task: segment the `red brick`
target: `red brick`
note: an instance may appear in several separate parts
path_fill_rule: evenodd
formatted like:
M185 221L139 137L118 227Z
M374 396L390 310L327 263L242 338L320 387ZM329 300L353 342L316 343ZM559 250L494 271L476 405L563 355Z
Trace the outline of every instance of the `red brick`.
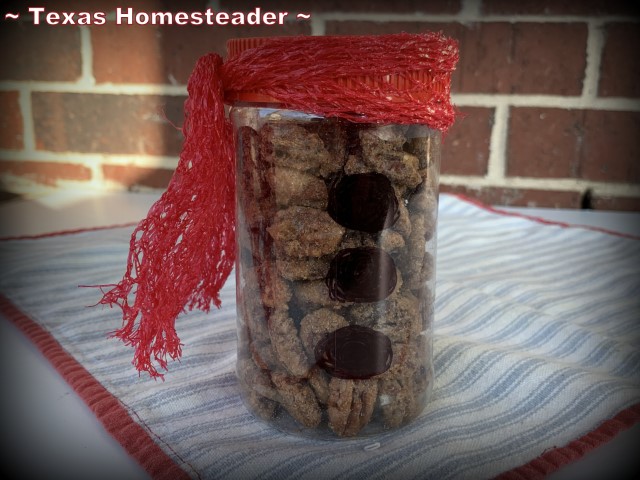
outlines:
M584 179L613 182L640 183L640 178L640 120L640 112L630 112L587 110L585 114L584 127L585 131L584 142L582 149L580 176Z
M549 178L575 178L578 173L580 154L580 139L583 135L583 129L584 113L579 110L571 110L540 108L512 108L510 112L507 151L507 175L514 176Z
M640 182L640 165L636 160L640 155L640 112L589 110L572 110L536 108L512 108L510 116L507 155L507 174L511 176L524 176L544 178L580 178L598 181L633 183Z
M141 186L145 187L162 189L166 188L173 174L173 170L154 168L145 168L132 166L112 165L102 165L104 180L111 181L120 184L130 189Z
M0 148L11 149L19 149L23 148L23 121L19 103L19 92L11 91L0 92Z
M470 175L477 175L482 176L486 174L489 155L489 145L494 116L494 110L489 108L482 108L462 107L461 115L446 135L442 151L442 159L441 168L443 173L447 174Z
M294 22L279 26L161 26L120 26L112 23L92 28L93 62L93 72L97 82L130 83L155 83L186 84L190 74L198 58L207 53L215 52L226 56L226 40L237 37L310 34L310 27L308 23ZM137 45L134 50L130 45Z
M98 83L110 82L117 83L169 83L160 37L163 28L148 26L121 26L111 23L101 26L96 26L91 29L91 37L93 52L93 75ZM135 49L129 47L136 44Z
M461 194L489 205L515 206L530 207L553 208L580 208L580 204L581 196L579 192L546 190L523 189L499 187L484 187L478 188L454 185L441 185L440 191L444 193L452 193Z
M460 63L457 74L460 78L459 83L454 91L469 92L512 93L519 86L513 78L520 73L511 71L517 67L517 62L513 57L515 50L513 25L505 23L498 23L488 24L476 23L465 27L461 25L458 38L460 43Z
M587 29L586 24L574 23L552 23L548 24L530 23L517 23L511 24L492 23L479 24L468 30L463 42L464 49L460 53L464 56L461 91L478 91L496 93L530 93L568 95L579 95L582 90L582 85L586 63L586 51Z
M413 12L436 13L457 13L461 7L461 0L432 0L428 2L421 0L408 0L401 2L390 2L386 0L352 0L348 2L336 0L317 0L308 4L303 4L298 0L273 0L262 5L262 10L281 11L288 11L294 14L300 12L326 12L330 11L349 12L377 12L400 13ZM253 10L259 3L252 0L222 0L220 9L226 11L242 11Z
M640 197L634 197L606 196L603 195L599 196L595 195L592 197L591 206L597 210L608 210L621 211L640 212Z
M501 14L508 15L512 14L555 15L601 15L605 14L620 15L634 15L637 11L633 2L618 0L584 0L580 1L570 0L521 0L517 1L509 0L482 0L482 12L486 14Z
M72 81L77 80L81 73L80 36L78 27L70 26L61 26L55 27L44 25L37 26L23 22L15 22L9 23L5 20L0 31L0 42L3 46L0 50L0 80Z
M184 97L176 96L134 95L112 95L69 93L33 93L32 98L37 149L61 152L65 151L124 154L177 155L181 148L183 134L172 125L182 126Z
M621 24L608 24L605 30L606 42L602 54L599 88L599 96L640 97L640 57L637 51L640 40L640 30L637 23L625 23Z
M0 161L0 175L4 177L9 175L14 176L23 177L40 184L51 186L55 186L59 180L87 181L91 179L91 171L87 167L77 164L51 162L29 161Z
M415 33L430 31L439 31L458 40L460 48L460 62L452 80L452 92L464 92L572 95L581 94L586 62L587 25L583 23L473 23L464 25L452 23L392 22L383 23L362 21L328 21L326 28L326 34L344 35L353 34L378 34L402 32Z

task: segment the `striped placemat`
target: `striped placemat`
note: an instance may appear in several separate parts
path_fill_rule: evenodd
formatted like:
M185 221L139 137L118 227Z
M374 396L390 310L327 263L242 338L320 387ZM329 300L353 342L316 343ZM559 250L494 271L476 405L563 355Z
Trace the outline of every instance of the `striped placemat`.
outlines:
M538 478L607 440L640 418L640 240L606 232L542 223L512 215L501 214L452 196L443 195L440 200L434 353L436 376L432 402L418 420L402 430L373 438L332 442L307 440L284 434L252 418L240 401L235 373L235 287L232 276L222 292L223 308L209 315L191 311L178 321L178 331L184 345L182 362L171 364L165 383L138 376L131 365L132 351L106 335L120 326L119 310L88 306L99 300L99 291L76 286L114 283L121 277L128 249L131 226L0 242L0 308L37 344L99 416L107 428L154 477L297 479L338 478L489 478L501 475L514 478Z

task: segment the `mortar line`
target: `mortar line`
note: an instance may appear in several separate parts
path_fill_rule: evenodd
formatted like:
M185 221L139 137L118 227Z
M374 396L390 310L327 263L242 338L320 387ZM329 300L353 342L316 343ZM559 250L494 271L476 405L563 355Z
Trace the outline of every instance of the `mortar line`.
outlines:
M147 155L139 154L113 154L70 152L35 151L33 152L8 150L0 150L0 159L5 160L17 160L27 162L46 162L57 163L88 164L92 162L96 164L105 164L126 166L128 165L149 168L163 168L172 169L176 167L178 160L178 156Z
M49 184L40 183L28 177L20 176L8 173L3 175L2 182L5 187L12 192L28 198L33 198L38 196L60 192L66 190L81 191L90 191L93 193L97 191L103 191L104 187L94 187L89 180L56 179L53 185ZM123 190L121 186L120 191Z
M103 170L103 162L100 160L95 160L85 160L82 164L86 167L90 169L91 175L89 182L92 188L100 188L100 186L104 184L105 180Z
M462 18L469 17L477 17L481 16L481 0L462 0L461 8L459 14Z
M600 76L602 53L605 41L604 30L604 24L598 20L593 20L588 23L588 33L586 49L586 60L585 75L583 84L582 97L587 102L597 98L597 94Z
M81 58L81 77L77 83L89 87L93 87L95 84L95 78L93 75L93 56L90 30L88 26L80 26L80 38L81 42L80 46Z
M119 84L105 83L89 85L72 82L68 82L54 81L50 82L42 81L4 81L0 83L0 91L20 89L22 85L29 85L32 91L43 92L84 93L132 95L163 95L180 96L188 94L186 85L152 84Z
M598 97L586 99L582 96L541 95L537 94L507 94L457 93L452 95L452 100L456 105L465 106L494 107L503 104L512 106L562 108L607 110L640 111L640 100L636 98L610 97Z
M18 88L19 94L19 106L22 117L23 135L23 152L34 152L36 147L34 122L33 121L31 91L26 83Z
M311 36L321 36L325 35L326 31L326 22L322 14L316 14L318 15L311 14L310 24L311 30Z
M504 179L507 166L507 147L509 107L506 103L497 104L494 111L494 121L490 137L490 150L487 168L486 178L496 180Z

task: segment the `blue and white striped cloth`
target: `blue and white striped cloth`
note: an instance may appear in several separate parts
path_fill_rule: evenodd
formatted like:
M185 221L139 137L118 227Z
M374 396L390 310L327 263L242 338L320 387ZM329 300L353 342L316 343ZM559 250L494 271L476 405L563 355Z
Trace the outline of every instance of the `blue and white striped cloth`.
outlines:
M562 446L592 431L605 420L640 402L640 241L581 228L565 228L493 213L454 197L443 195L440 202L434 353L436 379L432 401L417 421L402 430L374 438L328 442L297 438L275 430L251 417L240 401L235 373L235 288L232 277L222 292L223 308L208 315L193 311L178 320L178 331L184 347L182 362L171 364L165 383L138 376L131 365L132 351L106 335L120 326L119 310L99 307L87 309L99 299L99 291L78 287L119 281L125 264L131 228L119 228L38 239L0 242L0 291L31 318L48 330L70 354L117 398L175 462L193 477L282 479L353 478L367 479L390 478L489 478L529 462L551 448Z

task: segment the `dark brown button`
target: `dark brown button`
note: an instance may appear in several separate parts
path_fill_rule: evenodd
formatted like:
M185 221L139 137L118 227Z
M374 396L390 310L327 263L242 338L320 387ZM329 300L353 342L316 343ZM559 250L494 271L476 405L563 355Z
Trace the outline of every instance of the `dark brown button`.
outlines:
M380 173L367 173L363 174L346 175L337 180L330 189L327 212L338 223L346 228L373 233L378 232L393 225L399 216L398 201L394 190L388 178Z
M376 247L360 247L344 249L338 252L331 262L326 279L330 299L345 302L373 302L382 300L389 296L395 289L397 281L396 267L393 259L387 252Z
M393 355L390 338L380 332L364 326L351 325L334 331L323 338L315 347L315 358L318 365L334 377L345 379L367 379L383 373L389 369L391 364Z

